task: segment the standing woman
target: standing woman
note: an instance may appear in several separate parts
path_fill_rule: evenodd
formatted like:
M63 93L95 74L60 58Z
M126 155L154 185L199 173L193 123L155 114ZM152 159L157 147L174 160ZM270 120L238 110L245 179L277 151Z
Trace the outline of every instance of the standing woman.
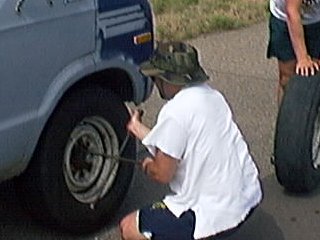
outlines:
M277 92L278 100L278 105L280 105L285 87L290 79L294 74L298 74L304 76L314 75L319 70L320 64L320 0L270 0L270 9L271 13L269 25L270 31L270 36L267 54L267 58L275 57L278 59L279 79Z

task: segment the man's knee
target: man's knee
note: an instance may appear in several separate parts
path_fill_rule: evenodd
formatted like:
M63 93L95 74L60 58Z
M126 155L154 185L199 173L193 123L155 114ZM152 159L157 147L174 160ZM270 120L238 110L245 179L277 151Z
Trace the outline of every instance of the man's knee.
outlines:
M140 234L140 233L137 227L137 219L136 221L137 216L137 212L133 212L128 215L121 220L119 225L121 236L123 240L141 240L145 238Z
M129 229L132 229L132 219L131 215L132 214L128 215L122 219L119 225L120 229L121 237L125 240L130 239L131 231L133 231Z

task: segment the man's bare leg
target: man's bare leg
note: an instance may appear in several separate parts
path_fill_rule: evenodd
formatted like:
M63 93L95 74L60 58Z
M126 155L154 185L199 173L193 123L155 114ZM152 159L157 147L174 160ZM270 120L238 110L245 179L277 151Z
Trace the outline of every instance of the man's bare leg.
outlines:
M120 223L120 231L122 239L123 240L147 240L147 238L146 238L139 232L137 220L137 211L136 211L129 214L122 219Z

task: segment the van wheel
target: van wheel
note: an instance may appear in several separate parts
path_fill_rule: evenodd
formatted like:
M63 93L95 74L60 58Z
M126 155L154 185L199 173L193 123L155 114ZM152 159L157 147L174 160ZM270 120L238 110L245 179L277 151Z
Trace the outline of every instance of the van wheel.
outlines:
M279 110L276 127L274 151L275 155L275 168L278 181L282 185L288 190L294 192L309 192L316 188L320 178L320 75L318 74L315 76L309 77L295 76L290 80L285 93L282 104Z
M97 88L81 88L73 91L65 96L58 105L43 132L35 153L28 168L19 180L19 188L22 193L22 197L31 213L38 219L48 221L51 226L63 228L69 231L78 232L89 232L98 229L109 220L118 208L123 200L130 184L133 174L134 168L133 164L121 163L94 153L100 153L110 155L119 155L119 146L127 139L127 144L121 156L134 159L137 154L133 138L126 139L126 126L129 116L126 108L120 99L110 91Z

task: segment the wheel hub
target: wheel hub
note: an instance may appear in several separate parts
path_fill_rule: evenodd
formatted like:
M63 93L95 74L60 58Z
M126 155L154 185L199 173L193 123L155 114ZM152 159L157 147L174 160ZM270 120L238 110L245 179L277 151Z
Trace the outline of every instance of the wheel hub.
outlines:
M107 193L115 179L118 169L119 163L111 159L96 155L91 154L90 152L100 153L110 156L118 155L119 150L119 145L116 133L111 125L104 119L100 117L93 116L82 121L74 128L66 145L63 164L63 172L67 187L74 198L83 203L90 204L94 204Z
M312 147L312 157L313 165L315 169L319 169L320 167L320 109L318 109L317 115L315 120L313 136Z

